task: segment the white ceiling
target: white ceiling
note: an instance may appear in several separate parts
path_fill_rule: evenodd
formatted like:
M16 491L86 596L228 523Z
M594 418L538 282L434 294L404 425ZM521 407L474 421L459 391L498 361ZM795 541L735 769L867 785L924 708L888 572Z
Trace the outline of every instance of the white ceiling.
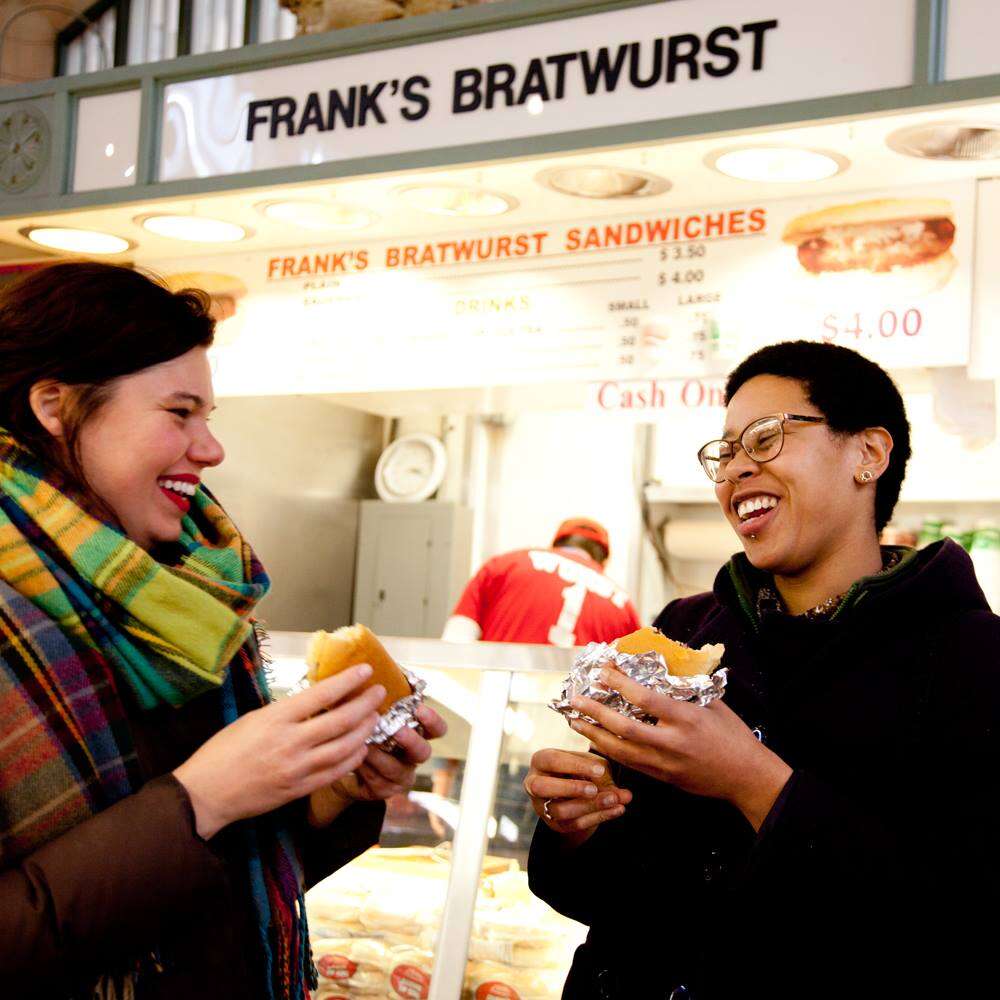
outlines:
M0 220L0 241L24 248L24 260L34 256L36 248L17 232L30 224L63 225L109 231L133 241L136 249L116 259L149 260L205 254L356 243L360 241L444 236L449 233L531 227L575 219L658 213L682 207L852 191L1000 175L1000 160L965 162L935 162L903 156L889 149L885 140L896 129L921 122L962 121L1000 125L1000 102L929 108L925 111L691 140L672 141L427 171L418 171L129 204L12 219ZM819 182L784 184L737 181L719 174L704 163L708 155L723 148L757 141L819 148L838 153L851 161L847 171ZM534 178L545 168L564 163L631 167L663 176L673 184L670 190L648 198L586 199L560 194L541 186ZM397 190L423 181L479 186L512 196L518 205L504 215L481 219L446 217L421 213L399 200ZM278 198L334 199L373 210L380 219L366 229L340 233L314 233L267 219L254 206ZM143 230L134 217L159 211L191 213L239 222L253 230L251 237L238 244L208 246L166 239ZM8 260L17 256L17 250L4 254Z

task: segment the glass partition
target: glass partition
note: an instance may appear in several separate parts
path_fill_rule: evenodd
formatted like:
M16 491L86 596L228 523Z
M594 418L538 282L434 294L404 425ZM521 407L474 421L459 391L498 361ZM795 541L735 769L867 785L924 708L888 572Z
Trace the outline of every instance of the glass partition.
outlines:
M563 676L550 671L513 674L511 693L504 720L504 733L493 810L489 821L487 856L508 859L506 871L483 875L477 895L462 1000L559 1000L575 948L584 940L587 928L561 915L532 895L528 886L527 857L537 818L522 787L534 751L546 746L585 751L589 743L569 728L565 720L547 706L561 691Z

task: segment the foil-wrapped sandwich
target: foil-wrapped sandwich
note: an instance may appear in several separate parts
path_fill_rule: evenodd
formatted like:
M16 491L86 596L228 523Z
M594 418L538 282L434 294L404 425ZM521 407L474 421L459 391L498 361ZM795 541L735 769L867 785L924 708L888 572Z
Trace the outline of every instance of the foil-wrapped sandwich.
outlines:
M576 696L587 697L627 717L650 723L657 721L618 692L607 687L601 680L601 670L610 665L637 683L666 696L704 706L724 695L728 671L720 666L725 649L724 644L711 644L694 649L671 639L655 628L644 627L611 643L590 643L574 661L560 697L549 706L569 719L581 718L592 723L597 721L572 708L569 701Z
M307 650L308 679L312 684L359 664L367 662L373 669L373 675L360 691L380 683L385 688L386 694L379 707L380 719L367 743L392 749L394 735L404 728L419 729L421 725L414 715L416 708L424 701L423 694L426 683L394 661L374 634L365 625L357 624L339 629L331 633L320 631L314 633Z

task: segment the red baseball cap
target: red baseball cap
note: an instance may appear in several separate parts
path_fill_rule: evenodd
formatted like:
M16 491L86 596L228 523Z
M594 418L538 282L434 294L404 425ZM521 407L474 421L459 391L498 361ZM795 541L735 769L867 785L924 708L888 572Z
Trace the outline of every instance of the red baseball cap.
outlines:
M607 530L599 523L591 519L579 517L565 520L559 525L552 542L553 546L562 539L575 535L590 539L601 545L610 555L610 542Z

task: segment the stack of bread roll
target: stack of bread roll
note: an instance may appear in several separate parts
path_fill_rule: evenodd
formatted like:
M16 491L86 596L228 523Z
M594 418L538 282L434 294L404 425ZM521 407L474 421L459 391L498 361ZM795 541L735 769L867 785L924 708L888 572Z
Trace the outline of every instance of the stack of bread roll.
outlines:
M313 955L319 978L319 986L313 1000L333 1000L337 998L367 998L371 1000L385 996L387 988L387 949L381 941L363 938L321 938L313 941Z

